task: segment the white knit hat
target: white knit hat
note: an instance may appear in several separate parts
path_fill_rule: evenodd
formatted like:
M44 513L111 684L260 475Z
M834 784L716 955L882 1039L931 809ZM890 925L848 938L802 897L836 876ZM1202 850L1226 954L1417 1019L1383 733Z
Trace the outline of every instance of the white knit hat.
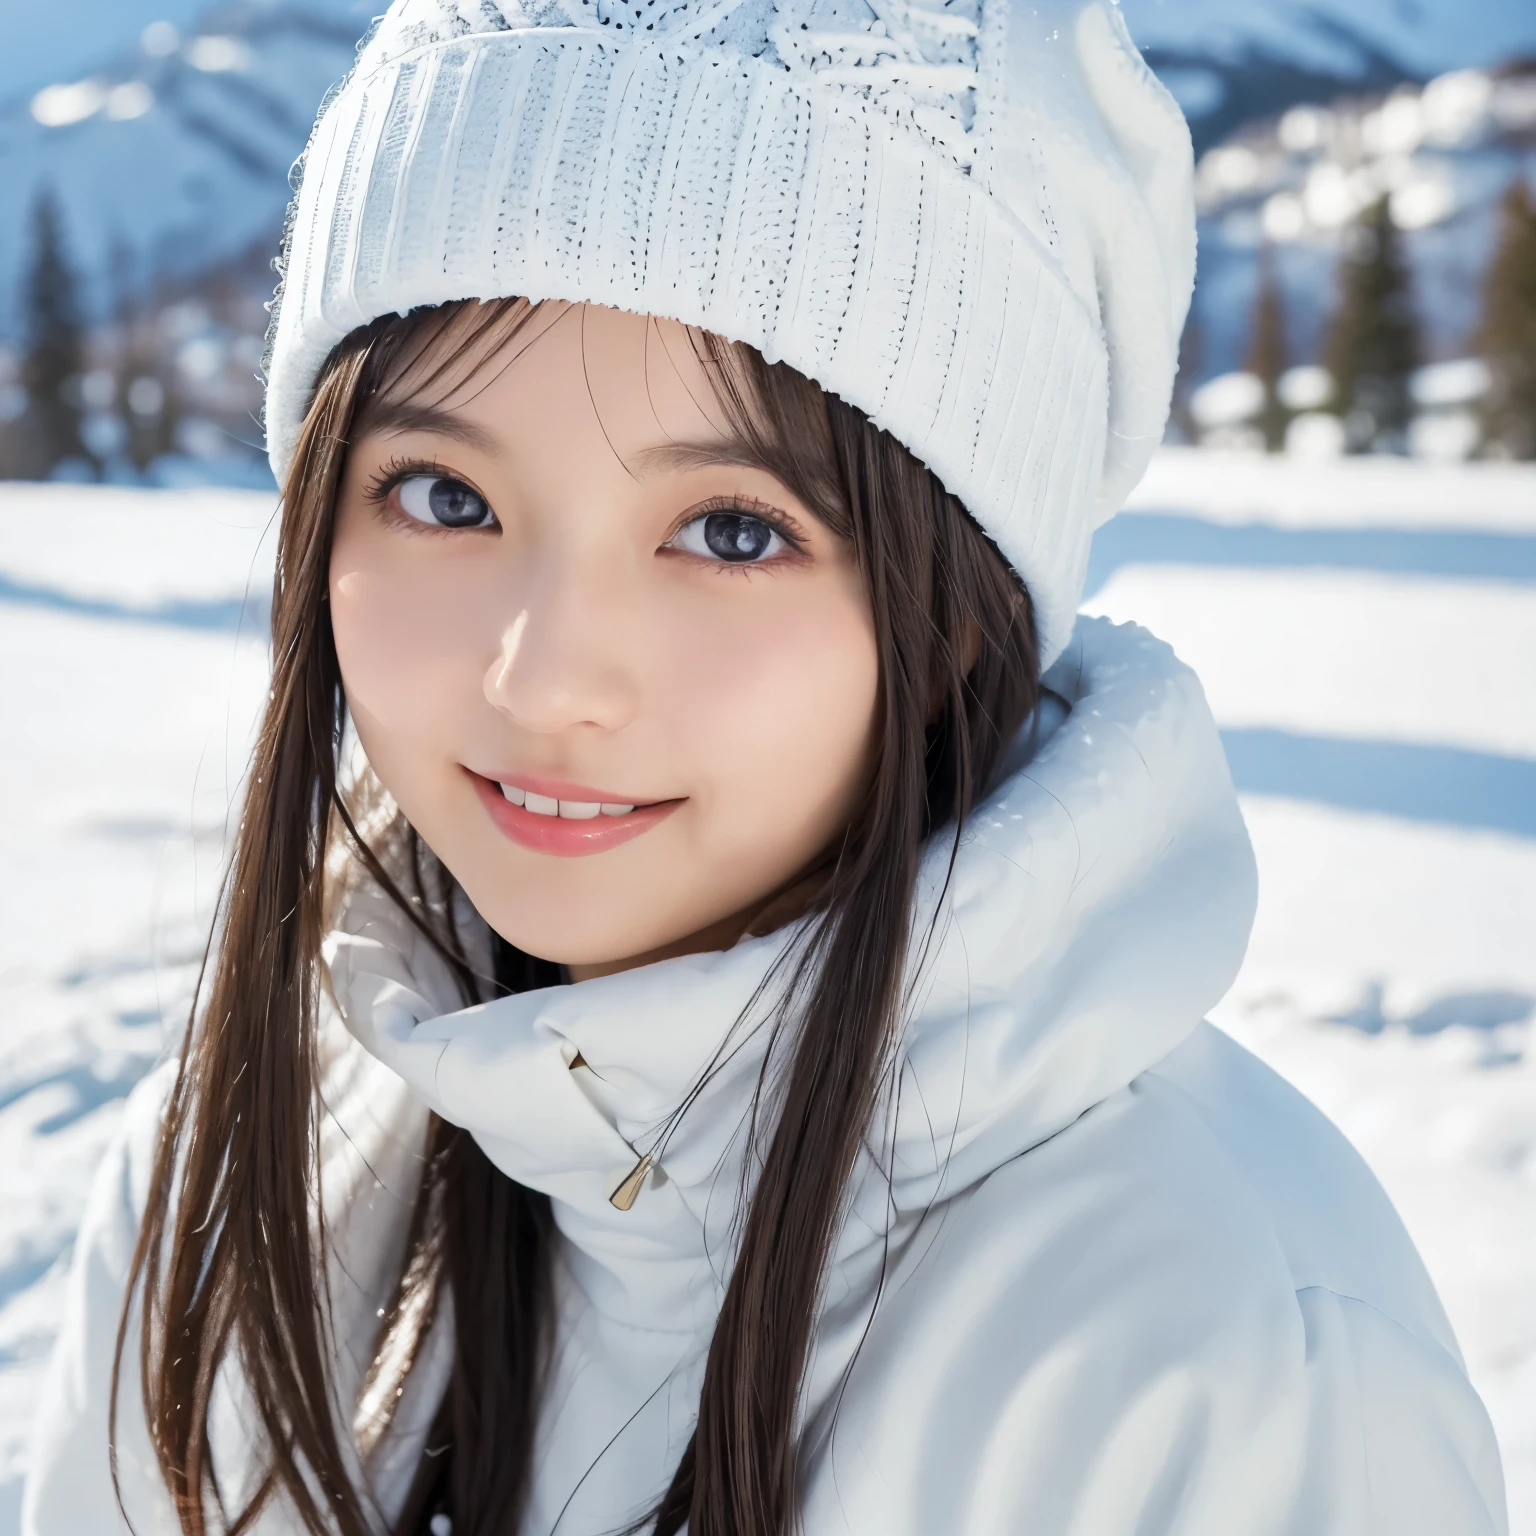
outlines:
M461 298L587 301L695 324L790 364L863 411L928 465L990 534L1032 593L1045 665L1066 645L1094 531L1136 484L1163 429L1194 269L1191 141L1180 110L1142 62L1114 5L1102 0L396 0L319 116L292 213L269 369L267 424L273 470L285 471L319 367L338 339L377 316Z

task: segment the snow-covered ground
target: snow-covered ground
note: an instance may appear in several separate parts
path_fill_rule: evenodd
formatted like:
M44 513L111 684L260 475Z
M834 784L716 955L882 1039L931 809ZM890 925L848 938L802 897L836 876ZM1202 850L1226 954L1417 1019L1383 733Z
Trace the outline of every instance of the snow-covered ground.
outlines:
M1166 451L1124 514L1099 535L1086 608L1147 624L1199 670L1223 730L1259 859L1260 909L1248 960L1216 1019L1305 1091L1348 1134L1381 1178L1425 1255L1502 1440L1514 1536L1536 1536L1536 740L1536 471L1373 460L1324 466Z
M1249 959L1218 1020L1292 1079L1342 1125L1382 1178L1426 1255L1503 1440L1515 1536L1536 1536L1536 707L1536 472L1372 462L1325 466L1169 452L1096 545L1087 608L1148 623L1200 669L1223 727L1260 858L1262 906ZM264 693L263 607L271 560L259 547L271 499L225 493L146 493L0 485L0 806L0 1384L0 1536L13 1535L29 1412L86 1183L128 1089L184 1014L251 723Z
M15 1536L23 1457L36 1382L55 1324L61 1277L90 1176L131 1086L160 1053L168 1028L185 1015L249 729L266 687L263 602L270 590L270 561L257 558L258 536L271 517L271 497L0 485L0 867L0 1536ZM246 587L258 595L241 622Z

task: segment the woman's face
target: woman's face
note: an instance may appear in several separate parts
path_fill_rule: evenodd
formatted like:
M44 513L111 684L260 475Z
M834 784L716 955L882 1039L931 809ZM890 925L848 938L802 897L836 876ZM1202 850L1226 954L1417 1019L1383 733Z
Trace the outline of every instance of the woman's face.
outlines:
M682 326L596 307L544 305L502 353L438 404L407 400L349 448L330 567L331 614L347 703L373 770L489 923L514 946L589 976L671 953L725 946L840 834L871 780L878 663L870 609L852 550L770 473L738 463L709 379Z

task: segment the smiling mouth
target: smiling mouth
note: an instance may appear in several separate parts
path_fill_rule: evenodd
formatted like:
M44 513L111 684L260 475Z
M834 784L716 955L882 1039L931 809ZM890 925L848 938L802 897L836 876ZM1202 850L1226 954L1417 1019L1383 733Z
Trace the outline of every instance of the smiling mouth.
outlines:
M637 809L649 808L646 802L627 803L595 800L563 799L533 792L511 783L500 781L491 781L496 783L507 801L536 815L574 820L590 820L602 815L615 818L629 815Z
M518 782L465 769L477 794L496 827L512 841L535 852L564 856L595 854L614 848L652 829L685 803L686 796L656 801L623 800L591 787L547 780Z

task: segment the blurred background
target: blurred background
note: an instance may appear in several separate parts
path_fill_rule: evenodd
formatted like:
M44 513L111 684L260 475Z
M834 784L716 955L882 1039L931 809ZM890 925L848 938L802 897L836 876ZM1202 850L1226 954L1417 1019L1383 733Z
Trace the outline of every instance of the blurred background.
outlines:
M1260 860L1260 914L1245 969L1216 1018L1333 1115L1381 1177L1424 1252L1502 1440L1515 1536L1536 1536L1536 443L1536 7L1527 0L1121 0L1134 36L1190 117L1198 160L1200 271L1167 443L1130 507L1097 535L1084 608L1147 624L1198 668L1216 712ZM0 1382L0 1536L16 1530L29 1420L86 1187L127 1092L183 1024L256 712L264 698L274 489L261 452L259 365L290 172L325 89L349 67L373 0L74 0L69 7L0 3L0 722Z

